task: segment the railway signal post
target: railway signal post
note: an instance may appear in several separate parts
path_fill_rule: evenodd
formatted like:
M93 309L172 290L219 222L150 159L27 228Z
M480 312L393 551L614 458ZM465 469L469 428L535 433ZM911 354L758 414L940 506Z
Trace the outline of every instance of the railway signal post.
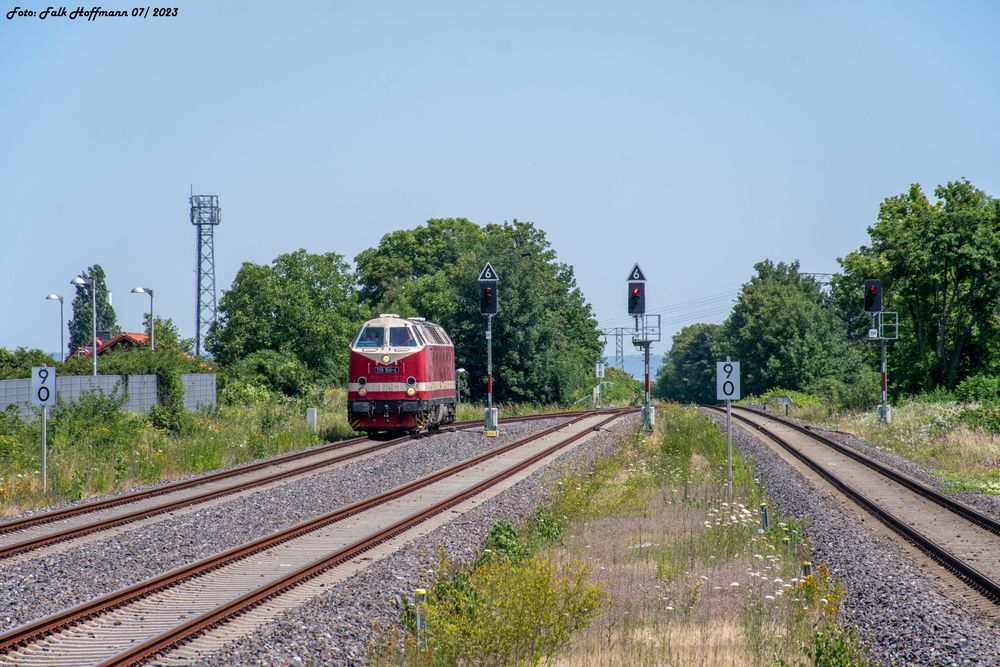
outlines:
M655 421L654 409L650 401L649 377L650 369L650 343L660 341L660 315L645 315L645 289L646 277L636 262L628 277L628 294L627 299L628 313L635 317L635 331L633 335L633 345L644 350L644 392L643 427L646 432L652 432Z
M898 312L882 311L883 296L881 282L877 279L866 279L864 285L864 311L871 316L871 327L868 333L869 339L879 341L880 347L881 389L881 400L876 412L877 424L886 425L891 422L891 410L887 398L887 341L898 339Z
M484 418L485 432L488 437L495 437L498 433L498 413L492 402L492 320L498 309L498 300L497 291L498 277L491 264L487 263L479 275L480 308L481 314L487 317L486 339L487 343L487 406L484 412Z

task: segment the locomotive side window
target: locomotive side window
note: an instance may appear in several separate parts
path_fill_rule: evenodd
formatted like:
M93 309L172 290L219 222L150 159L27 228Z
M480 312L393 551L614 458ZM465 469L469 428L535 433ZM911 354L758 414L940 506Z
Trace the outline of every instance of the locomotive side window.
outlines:
M385 331L383 327L369 327L364 328L360 334L357 343L357 347L382 347L385 343Z
M390 346L395 347L412 347L418 345L409 327L390 327L389 332Z

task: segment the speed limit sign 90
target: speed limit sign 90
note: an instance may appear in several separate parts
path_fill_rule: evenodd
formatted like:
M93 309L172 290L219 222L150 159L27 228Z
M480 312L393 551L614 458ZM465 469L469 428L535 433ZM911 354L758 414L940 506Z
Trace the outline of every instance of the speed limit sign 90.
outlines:
M736 361L717 362L717 400L740 400L740 364Z
M43 406L54 406L56 403L56 371L54 367L32 367L31 396L31 401L34 405Z

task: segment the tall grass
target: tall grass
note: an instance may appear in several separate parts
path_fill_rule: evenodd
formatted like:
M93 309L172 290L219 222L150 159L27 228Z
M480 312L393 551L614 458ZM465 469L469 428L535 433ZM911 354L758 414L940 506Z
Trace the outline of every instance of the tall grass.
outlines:
M550 498L518 527L505 521L495 524L478 560L465 566L440 567L425 609L428 622L428 648L418 649L413 631L413 608L407 607L403 621L409 630L400 644L388 633L375 642L370 657L375 664L488 664L633 665L637 664L812 665L866 665L856 637L835 623L842 590L822 564L806 577L800 569L810 550L797 524L774 515L767 531L760 528L760 504L765 501L751 463L734 460L734 498L726 496L726 442L712 422L694 411L665 405L654 437L633 435L623 439L614 455L598 460L589 472L565 471L549 491Z
M824 425L853 434L879 448L920 464L945 479L952 491L970 491L996 495L1000 494L1000 434L994 431L990 418L990 405L966 404L950 400L935 401L907 400L892 407L892 419L889 425L877 425L873 411L857 412L839 415L819 422Z
M248 404L219 406L215 411L187 415L177 433L153 426L148 417L123 410L124 397L117 395L86 394L78 403L56 407L49 424L48 493L42 494L40 424L37 413L0 412L0 514L11 514L32 507L112 492L175 477L212 470L351 435L345 412L343 391L334 389L307 399L284 399L267 394ZM307 428L304 413L307 406L319 407L319 435Z

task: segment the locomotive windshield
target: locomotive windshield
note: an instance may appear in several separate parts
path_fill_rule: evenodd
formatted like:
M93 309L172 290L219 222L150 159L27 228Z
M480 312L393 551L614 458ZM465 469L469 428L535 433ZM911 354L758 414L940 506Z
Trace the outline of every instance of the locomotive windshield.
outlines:
M359 347L383 347L385 344L385 331L383 327L377 327L369 326L362 329L359 335L356 345Z
M409 327L390 327L390 345L393 347L412 347L418 344L412 332Z

